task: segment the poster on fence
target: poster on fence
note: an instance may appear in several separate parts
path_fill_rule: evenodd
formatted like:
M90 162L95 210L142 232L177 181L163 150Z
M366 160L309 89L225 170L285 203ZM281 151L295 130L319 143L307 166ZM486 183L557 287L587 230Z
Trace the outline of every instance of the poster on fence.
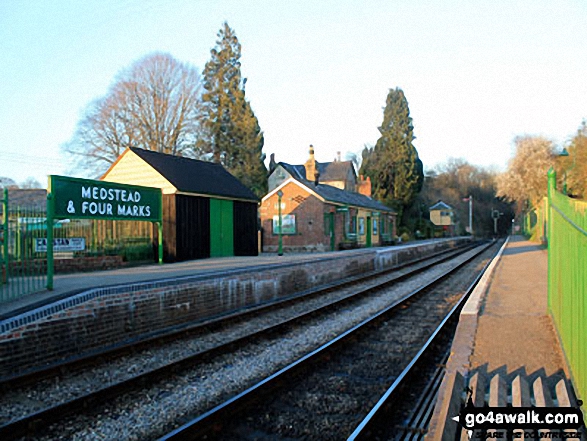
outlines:
M53 240L54 252L79 251L85 250L85 238L56 238ZM47 252L47 238L35 238L35 252Z

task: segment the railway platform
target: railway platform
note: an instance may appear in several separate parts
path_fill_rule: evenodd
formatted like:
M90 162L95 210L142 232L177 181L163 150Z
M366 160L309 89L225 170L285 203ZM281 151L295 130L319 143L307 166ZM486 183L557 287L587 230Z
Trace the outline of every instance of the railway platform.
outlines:
M509 238L462 310L446 368L446 373L438 394L438 398L426 438L427 441L468 439L467 435L452 418L458 415L461 407L469 396L475 406L504 407L508 406L521 407L576 406L568 368L552 319L548 312L547 285L547 251L537 244L527 241L522 236L514 236Z
M278 257L275 253L263 253L257 256L212 258L173 263L167 263L162 265L154 264L100 271L63 274L57 274L54 278L54 289L50 291L46 290L31 294L0 304L0 320L9 318L21 313L68 297L92 289L156 281L177 279L191 276L219 274L234 270L249 268L253 269L262 266L299 263L333 256L333 253L309 253L287 254ZM366 250L353 250L349 252L357 253Z
M264 267L302 264L308 262L326 260L336 260L344 256L355 256L367 254L380 254L393 250L416 250L434 244L451 241L451 239L441 239L413 242L398 246L378 248L363 248L335 253L327 252L287 253L281 256L274 253L262 253L257 256L210 258L173 263L145 265L111 270L65 274L57 274L54 278L54 289L50 291L44 290L15 299L0 304L0 321L88 290L124 285L130 285L156 281L166 281L196 276L209 276L247 269L253 271Z

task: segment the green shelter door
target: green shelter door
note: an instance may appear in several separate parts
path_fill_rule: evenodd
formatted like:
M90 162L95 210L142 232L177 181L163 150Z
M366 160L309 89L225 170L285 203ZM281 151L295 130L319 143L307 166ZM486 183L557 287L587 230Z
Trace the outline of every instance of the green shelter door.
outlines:
M233 201L229 200L210 199L210 257L234 256L233 211Z
M329 213L329 222L330 242L330 250L333 251L335 250L335 214L336 213L333 212Z
M372 245L372 230L371 217L367 217L366 220L367 227L366 230L366 247L371 247Z

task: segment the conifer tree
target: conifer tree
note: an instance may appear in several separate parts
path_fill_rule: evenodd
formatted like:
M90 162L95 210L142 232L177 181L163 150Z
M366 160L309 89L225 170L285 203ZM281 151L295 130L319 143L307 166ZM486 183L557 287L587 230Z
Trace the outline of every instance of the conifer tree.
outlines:
M267 170L264 164L265 156L262 151L264 140L258 121L245 95L246 78L242 80L240 66L241 46L233 30L225 22L218 34L216 45L211 51L211 59L206 63L203 73L203 84L204 92L202 96L201 113L202 134L197 144L197 155L202 156L211 156L213 161L221 163L230 172L259 196L264 195L267 189Z
M363 153L363 160L360 173L371 178L373 197L399 210L409 205L422 187L423 179L423 167L413 143L413 127L406 98L402 90L397 88L388 92L382 125L379 129L381 136L373 148L364 148Z

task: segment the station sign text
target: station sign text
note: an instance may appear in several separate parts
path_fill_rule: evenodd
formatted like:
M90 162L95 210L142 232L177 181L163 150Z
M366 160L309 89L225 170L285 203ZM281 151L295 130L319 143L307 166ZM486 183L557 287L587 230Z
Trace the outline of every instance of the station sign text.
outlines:
M131 220L138 220L155 222L160 221L161 205L161 190L155 188L121 184L103 181L90 180L58 176L50 176L51 185L50 190L54 200L55 218L81 218Z

